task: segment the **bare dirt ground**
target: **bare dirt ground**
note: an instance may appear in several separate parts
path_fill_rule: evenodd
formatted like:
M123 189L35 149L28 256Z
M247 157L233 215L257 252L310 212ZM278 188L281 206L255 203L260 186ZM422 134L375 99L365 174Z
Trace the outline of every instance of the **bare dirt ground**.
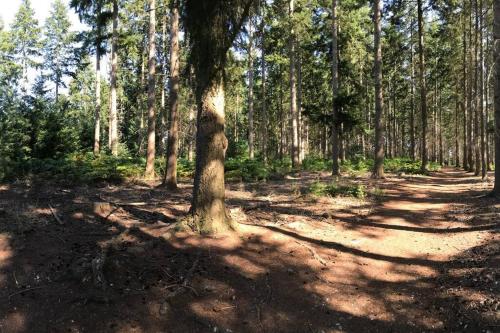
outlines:
M362 178L353 180L365 184L373 195L363 200L344 198L314 198L304 194L304 189L317 178L329 179L327 175L307 174L281 181L253 184L229 184L227 188L228 206L240 227L239 233L209 237L180 233L170 236L174 220L188 212L191 187L185 182L177 192L169 192L155 184L136 183L91 185L74 187L40 184L9 184L0 186L0 332L418 332L500 332L500 280L500 202L481 197L491 186L461 171L447 169L425 177L394 177L378 182Z

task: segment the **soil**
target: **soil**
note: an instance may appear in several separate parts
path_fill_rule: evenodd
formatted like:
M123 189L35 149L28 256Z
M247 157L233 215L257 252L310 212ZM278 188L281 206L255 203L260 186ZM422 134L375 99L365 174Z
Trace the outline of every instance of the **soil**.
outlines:
M67 186L43 183L15 183L0 185L0 332L445 332L500 332L500 202L484 196L492 185L453 168L427 176L392 176L380 182L365 177L351 178L352 182L363 183L371 194L365 199L312 197L304 190L317 179L329 180L327 174L305 173L283 180L251 184L234 183L227 185L227 203L233 218L241 225L237 233L209 236L173 232L174 222L187 213L192 188L189 182L182 183L177 191L168 191L154 183L93 184L82 186Z

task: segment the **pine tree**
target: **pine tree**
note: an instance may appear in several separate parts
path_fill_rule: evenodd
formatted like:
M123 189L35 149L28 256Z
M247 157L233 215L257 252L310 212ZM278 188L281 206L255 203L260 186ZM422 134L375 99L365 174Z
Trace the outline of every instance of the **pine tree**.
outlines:
M40 45L41 31L38 22L35 18L35 14L34 10L31 6L30 0L23 0L15 17L12 25L10 34L11 42L14 47L12 51L16 63L20 64L22 71L22 88L24 93L28 93L28 70L37 66L37 58L40 54Z
M45 74L50 81L54 83L55 87L55 101L58 102L60 87L65 87L64 77L71 73L72 63L74 34L69 31L71 25L66 7L62 0L55 0L52 6L49 16L45 22L44 31L44 45L43 50Z

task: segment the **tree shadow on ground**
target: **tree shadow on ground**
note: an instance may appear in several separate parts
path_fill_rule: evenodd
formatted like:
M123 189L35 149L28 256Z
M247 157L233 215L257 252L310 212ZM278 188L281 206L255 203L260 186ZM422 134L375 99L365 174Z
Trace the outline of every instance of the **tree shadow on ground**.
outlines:
M317 239L275 226L250 227L239 234L216 237L202 237L185 234L169 237L170 220L161 218L159 210L175 210L175 214L182 214L186 209L159 206L143 207L124 206L111 215L93 210L91 191L75 189L67 192L57 188L40 190L16 187L16 191L7 190L0 193L0 201L12 209L0 216L0 322L0 332L322 332L377 332L476 331L492 329L498 325L498 318L491 315L491 310L498 302L498 269L499 241L493 238L445 263L427 258L380 254L366 251L334 242ZM369 268L379 264L386 265L387 269L400 275L400 279L395 281L374 275ZM472 295L480 295L488 301L479 307L470 307ZM175 201L167 191L157 190L151 200L161 196L170 202ZM64 224L58 224L48 207L52 203ZM416 265L429 270L430 274L415 274ZM105 282L99 280L99 260L103 260L102 276ZM109 197L120 198L120 193L108 192ZM126 192L148 191L130 187ZM314 253L328 262L325 266L320 262Z

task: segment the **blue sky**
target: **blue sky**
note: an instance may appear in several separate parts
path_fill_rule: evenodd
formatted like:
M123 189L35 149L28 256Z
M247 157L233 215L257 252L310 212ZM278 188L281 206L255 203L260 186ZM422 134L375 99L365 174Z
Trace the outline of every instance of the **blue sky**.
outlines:
M4 23L6 29L8 29L13 20L16 13L22 1L20 0L1 0L1 5L0 16ZM31 0L31 4L35 11L36 18L38 19L40 25L44 24L45 20L49 14L53 0ZM84 25L80 23L77 16L72 9L69 9L69 0L63 0L63 2L67 4L71 23L72 23L72 30L80 30L84 28Z

